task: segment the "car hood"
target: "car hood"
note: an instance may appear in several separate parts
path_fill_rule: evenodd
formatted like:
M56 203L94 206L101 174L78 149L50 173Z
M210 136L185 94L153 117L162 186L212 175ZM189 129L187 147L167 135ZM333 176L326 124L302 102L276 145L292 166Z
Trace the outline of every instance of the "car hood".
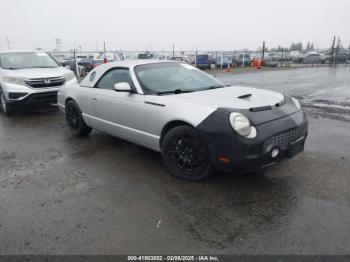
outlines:
M174 101L179 100L186 102L200 104L217 108L226 108L245 109L249 109L259 107L267 106L271 105L272 106L277 104L284 100L284 95L280 93L275 92L261 89L239 86L228 86L230 87L221 88L210 90L166 96Z
M7 76L19 77L28 79L35 78L43 78L60 77L64 75L66 73L70 72L69 70L63 67L57 67L55 68L29 68L25 69L5 70L4 69L5 73L3 73Z
M249 117L254 125L258 125L281 118L288 115L295 113L298 109L291 100L291 98L279 93L262 89L239 86L230 86L228 87L196 92L171 95L155 96L149 96L147 99L147 103L149 103L167 108L171 111L175 111L189 117L189 119L194 118L199 115L203 117L217 110L223 110L227 112L239 112Z

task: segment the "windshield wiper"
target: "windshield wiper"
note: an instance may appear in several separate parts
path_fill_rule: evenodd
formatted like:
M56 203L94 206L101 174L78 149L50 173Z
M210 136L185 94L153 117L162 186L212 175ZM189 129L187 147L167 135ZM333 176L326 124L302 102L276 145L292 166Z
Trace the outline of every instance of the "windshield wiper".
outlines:
M188 90L178 89L174 89L176 90L172 90L157 92L158 95L167 94L177 94L184 93L195 92L192 90Z
M222 88L229 86L227 85L214 85L212 86L211 86L207 88L203 89L204 90L208 90Z

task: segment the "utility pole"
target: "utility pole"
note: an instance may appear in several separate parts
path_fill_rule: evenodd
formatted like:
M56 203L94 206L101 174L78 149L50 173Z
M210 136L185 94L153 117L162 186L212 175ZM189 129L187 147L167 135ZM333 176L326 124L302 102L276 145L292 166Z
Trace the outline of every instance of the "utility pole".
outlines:
M197 67L197 62L198 48L198 44L197 47L195 54L195 67Z
M264 60L265 50L265 41L263 41L262 52L262 60Z
M335 48L335 42L336 38L334 35L333 41L332 48L331 46L332 60L332 65L334 65L335 61L335 54L334 56Z
M284 51L283 47L282 46L281 51L281 68L283 65Z
M173 46L172 57L175 57L175 50L174 52L175 47L173 43Z
M57 48L57 51L60 51L60 46L62 43L61 39L56 38L55 40Z
M8 36L6 36L6 40L8 48L8 50L11 50L10 42Z
M335 64L337 61L337 57L340 47L340 39L338 35L337 46L335 52L334 60Z
M104 63L107 63L106 48L105 43L105 40L103 46L104 44Z
M223 52L221 52L220 57L220 69L224 68L223 67Z
M245 49L243 49L243 57L242 64L242 68L244 68L245 64Z

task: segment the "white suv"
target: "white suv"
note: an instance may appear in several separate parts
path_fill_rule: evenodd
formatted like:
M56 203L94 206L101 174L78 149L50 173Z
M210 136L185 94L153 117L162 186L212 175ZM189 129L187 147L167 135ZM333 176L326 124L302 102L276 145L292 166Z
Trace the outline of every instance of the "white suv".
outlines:
M74 73L66 68L62 67L51 55L45 52L37 51L2 51L0 54L0 97L1 109L7 116L14 110L16 105L22 105L34 103L57 103L57 94L59 87L65 84L72 84L77 82L77 80Z

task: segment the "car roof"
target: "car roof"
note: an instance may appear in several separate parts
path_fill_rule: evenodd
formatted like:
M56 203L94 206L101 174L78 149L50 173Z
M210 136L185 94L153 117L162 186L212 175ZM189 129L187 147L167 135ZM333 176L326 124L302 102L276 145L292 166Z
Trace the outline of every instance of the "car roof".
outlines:
M112 62L105 63L100 65L96 67L82 80L80 84L87 87L92 87L103 74L109 70L113 68L119 67L131 69L135 67L135 66L142 65L160 63L180 63L177 61L166 60L148 59L136 59L134 60L124 60ZM96 76L95 75L94 80L90 81L90 76L95 72Z

